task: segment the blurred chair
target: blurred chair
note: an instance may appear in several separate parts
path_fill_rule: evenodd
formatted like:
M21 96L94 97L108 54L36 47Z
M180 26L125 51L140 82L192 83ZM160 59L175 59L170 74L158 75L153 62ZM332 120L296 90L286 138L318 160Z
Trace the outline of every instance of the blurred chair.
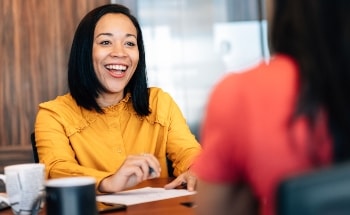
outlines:
M313 171L297 176L282 181L278 188L276 201L277 209L277 215L350 215L350 163L343 163L345 164L340 164L330 167Z
M39 160L37 150L35 139L35 134L33 131L30 136L32 148L33 154L34 159L35 163L39 163Z

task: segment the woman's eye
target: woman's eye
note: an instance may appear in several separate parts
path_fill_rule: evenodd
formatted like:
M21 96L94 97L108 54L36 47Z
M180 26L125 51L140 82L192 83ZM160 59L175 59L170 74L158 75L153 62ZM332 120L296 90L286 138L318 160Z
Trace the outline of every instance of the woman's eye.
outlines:
M111 43L108 41L101 41L100 44L103 45L109 45Z
M133 42L126 42L126 45L129 46L134 46L137 45Z

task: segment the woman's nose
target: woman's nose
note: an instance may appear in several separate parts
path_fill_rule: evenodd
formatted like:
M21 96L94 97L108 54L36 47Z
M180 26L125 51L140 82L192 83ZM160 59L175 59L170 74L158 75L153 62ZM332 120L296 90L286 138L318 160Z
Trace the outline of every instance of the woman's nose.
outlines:
M117 57L122 57L126 55L125 49L124 49L123 45L117 44L113 46L110 54L112 55L110 56Z

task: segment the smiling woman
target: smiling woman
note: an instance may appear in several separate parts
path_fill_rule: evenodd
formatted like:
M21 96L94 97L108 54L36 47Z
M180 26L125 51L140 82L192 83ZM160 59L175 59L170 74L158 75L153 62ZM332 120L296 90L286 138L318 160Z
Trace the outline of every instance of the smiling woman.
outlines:
M74 176L94 176L97 182L96 186L97 192L115 192L128 188L148 179L158 177L169 177L168 172L167 159L171 160L174 168L173 174L178 177L164 188L173 188L187 181L187 189L194 190L196 181L189 169L201 148L195 137L191 132L181 111L170 95L159 88L149 88L147 82L145 55L142 33L138 22L126 7L116 4L109 4L97 8L89 12L81 21L75 33L70 54L68 68L68 83L70 92L53 100L40 104L35 126L36 144L40 161L46 165L46 177L51 178Z
M97 78L104 88L104 91L100 92L97 102L101 107L105 107L116 104L124 97L124 88L126 87L134 73L138 64L139 58L139 53L137 43L137 31L129 18L122 14L106 14L98 21L95 29L92 55L93 57L93 64Z

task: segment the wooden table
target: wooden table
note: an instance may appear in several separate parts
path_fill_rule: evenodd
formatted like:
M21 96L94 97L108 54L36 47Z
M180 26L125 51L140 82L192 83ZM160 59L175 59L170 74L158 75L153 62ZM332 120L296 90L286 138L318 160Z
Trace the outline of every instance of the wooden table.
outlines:
M186 196L157 201L128 206L126 210L113 212L104 213L102 214L111 215L113 214L118 215L194 215L196 211L192 208L187 207L180 204L183 202L193 202L194 198L194 194L189 196ZM133 188L139 188L148 186L155 187L162 187L172 179L161 178L157 178L159 179L154 179L145 181ZM11 209L7 209L0 212L1 215L13 215ZM46 215L45 208L38 215Z

